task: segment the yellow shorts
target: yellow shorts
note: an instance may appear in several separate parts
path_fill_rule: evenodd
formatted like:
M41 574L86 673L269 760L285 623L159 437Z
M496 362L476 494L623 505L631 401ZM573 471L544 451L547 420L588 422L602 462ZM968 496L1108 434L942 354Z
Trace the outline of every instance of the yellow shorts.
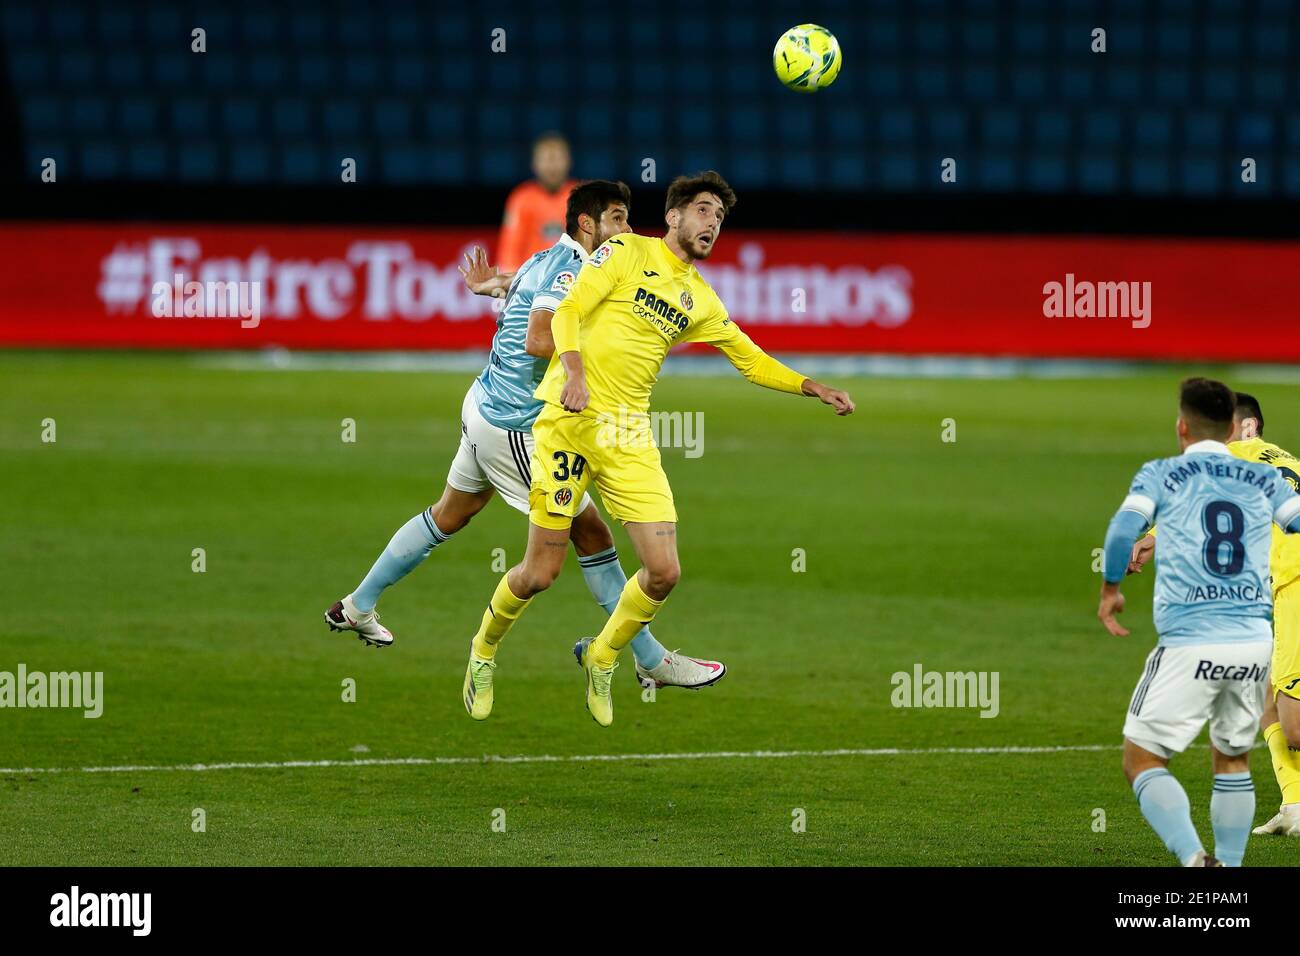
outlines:
M1274 646L1271 669L1272 680L1276 690L1294 698L1300 699L1300 578L1289 583L1274 595Z
M624 427L621 422L603 422L595 416L571 413L548 402L533 425L534 449L531 459L530 522L551 530L567 530L577 513L589 484L594 483L610 516L622 522L677 522L677 515L669 482L662 468L660 454L651 437L647 419L645 430Z

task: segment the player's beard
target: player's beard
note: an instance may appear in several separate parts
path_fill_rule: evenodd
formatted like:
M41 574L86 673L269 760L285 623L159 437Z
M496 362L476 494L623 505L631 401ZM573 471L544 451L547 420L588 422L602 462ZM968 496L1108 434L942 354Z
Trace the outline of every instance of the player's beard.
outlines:
M693 260L706 260L711 254L713 243L706 245L699 243L698 235L688 238L684 233L683 227L679 224L677 232L678 245L691 256Z

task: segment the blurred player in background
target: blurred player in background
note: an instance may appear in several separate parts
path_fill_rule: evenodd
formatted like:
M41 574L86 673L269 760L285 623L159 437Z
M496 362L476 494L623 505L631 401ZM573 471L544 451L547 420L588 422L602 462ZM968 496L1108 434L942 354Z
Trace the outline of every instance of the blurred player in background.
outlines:
M1274 604L1273 626L1274 646L1271 667L1272 690L1268 695L1261 724L1283 800L1278 813L1252 832L1258 835L1279 835L1300 837L1300 537L1289 536L1274 528L1270 557L1271 584ZM1259 401L1251 394L1237 391L1233 434L1227 448L1237 458L1274 466L1294 489L1300 492L1300 461L1281 447L1263 440L1264 418ZM1154 529L1135 544L1130 571L1138 573L1154 554L1156 538Z
M501 578L472 643L470 669L495 659L498 644L535 595L550 586L561 571L569 530L594 479L609 515L623 522L643 567L627 581L616 607L597 638L580 640L574 650L587 675L587 708L598 724L608 727L613 721L611 680L620 650L654 619L680 574L676 540L677 515L669 483L650 431L648 409L653 386L670 347L687 341L714 344L752 383L798 395L815 396L844 416L855 409L847 393L820 384L788 368L762 351L730 318L723 304L694 266L710 255L736 196L721 176L711 171L695 177L680 177L669 186L665 215L666 237L615 236L595 251L551 319L555 356L535 394L546 403L536 421L526 558Z
M564 232L568 197L575 184L569 177L571 166L571 152L567 140L558 133L550 132L539 137L533 145L532 168L536 178L517 186L507 198L503 223L498 242L497 266L508 273L516 270L533 254L552 247Z
M1195 377L1182 383L1177 433L1182 455L1148 462L1139 471L1106 534L1104 577L1097 617L1113 636L1129 634L1115 618L1125 605L1119 586L1131 562L1134 543L1159 517L1161 548L1153 613L1159 638L1132 698L1124 728L1123 768L1147 821L1184 866L1241 866L1255 809L1255 795L1247 762L1264 706L1264 681L1273 647L1271 594L1268 589L1270 529L1273 523L1289 532L1300 532L1300 499L1273 467L1233 457L1224 443L1235 433L1235 394L1220 382ZM1207 856L1193 823L1186 791L1168 769L1169 759L1191 743L1209 721L1214 783L1209 812L1216 841L1215 856Z
M506 280L510 284L487 366L466 394L461 411L461 441L440 500L399 529L356 590L331 606L324 618L332 630L350 630L369 645L385 647L393 643L393 634L379 622L374 608L383 591L411 571L485 507L496 491L516 510L528 513L529 463L533 441L530 428L543 404L531 394L541 379L553 348L549 330L551 317L593 248L611 237L627 232L630 192L625 184L594 180L575 188L567 205L566 232L551 249L533 256L512 278L491 271L481 250L476 250L465 278L472 291L493 295ZM571 535L586 582L598 604L612 613L626 582L609 529L594 504L584 495ZM687 686L706 683L712 672L707 667L669 653L645 628L633 640L634 655L660 686ZM473 716L486 716L491 707L491 679L481 679L483 695L467 673L464 703ZM561 558L569 543L559 543Z

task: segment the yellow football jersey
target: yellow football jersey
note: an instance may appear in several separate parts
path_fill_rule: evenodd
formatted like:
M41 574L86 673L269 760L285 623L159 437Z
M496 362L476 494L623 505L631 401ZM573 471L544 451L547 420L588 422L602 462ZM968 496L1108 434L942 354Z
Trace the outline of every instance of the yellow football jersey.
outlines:
M746 378L762 386L799 394L806 378L768 356L730 319L722 302L694 267L674 255L663 240L628 233L612 238L593 252L552 318L556 352L534 397L557 406L567 376L558 356L576 349L582 356L590 401L583 414L597 418L647 415L652 388L668 351L678 343L703 342L718 347Z
M1300 491L1300 461L1283 449L1260 438L1255 438L1229 443L1227 447L1234 456L1250 461L1260 462L1275 466L1293 489ZM1300 535L1288 535L1274 525L1270 559L1273 593L1300 577Z

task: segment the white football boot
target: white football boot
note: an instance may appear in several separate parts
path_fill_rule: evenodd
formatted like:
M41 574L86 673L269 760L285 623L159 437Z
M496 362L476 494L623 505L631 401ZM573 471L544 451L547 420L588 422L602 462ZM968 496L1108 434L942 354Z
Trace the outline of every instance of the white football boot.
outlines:
M637 679L644 688L672 686L695 690L710 686L720 680L727 671L726 665L718 661L701 660L680 656L676 650L667 654L660 663L650 668L644 668L638 663L636 667Z
M364 614L358 610L352 600L351 594L336 603L325 613L324 618L331 631L352 631L367 645L377 647L389 647L394 641L394 636L388 629L380 624L378 615L374 610Z
M1278 835L1290 837L1300 837L1300 804L1288 804L1282 806L1277 814L1266 823L1252 830L1253 835Z

